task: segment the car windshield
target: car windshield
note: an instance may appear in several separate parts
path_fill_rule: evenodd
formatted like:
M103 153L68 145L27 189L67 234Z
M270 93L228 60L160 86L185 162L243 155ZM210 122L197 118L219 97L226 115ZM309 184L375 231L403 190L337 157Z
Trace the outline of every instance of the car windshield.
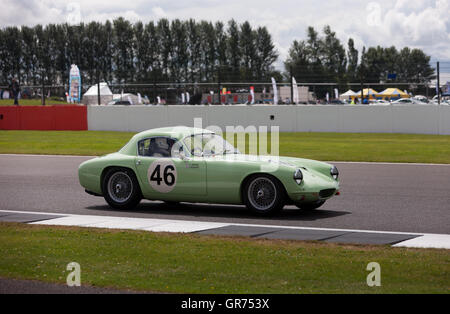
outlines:
M198 134L189 136L184 139L185 146L190 150L191 155L200 157L201 156L223 155L226 154L237 154L240 152L232 146L232 145L220 136L215 134Z

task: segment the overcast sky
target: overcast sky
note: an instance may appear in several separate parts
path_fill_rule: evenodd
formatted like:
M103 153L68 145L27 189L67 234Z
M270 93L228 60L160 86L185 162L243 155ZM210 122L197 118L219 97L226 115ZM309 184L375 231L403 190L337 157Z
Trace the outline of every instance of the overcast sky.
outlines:
M233 18L239 22L247 20L254 26L262 25L267 26L273 37L274 42L281 56L276 67L282 70L282 62L285 58L293 39L304 39L306 28L311 25L320 30L326 25L330 25L345 45L350 37L354 39L359 50L364 46L395 46L400 49L405 46L421 48L432 57L433 62L437 60L450 62L450 0L398 0L354 1L346 0L336 1L300 0L152 0L134 0L130 1L116 0L94 0L66 1L44 0L1 0L0 23L2 27L10 25L29 25L76 21L81 18L82 22L103 21L121 16L133 22L140 20L144 22L165 17L169 19L190 19L216 21L220 20L226 22Z

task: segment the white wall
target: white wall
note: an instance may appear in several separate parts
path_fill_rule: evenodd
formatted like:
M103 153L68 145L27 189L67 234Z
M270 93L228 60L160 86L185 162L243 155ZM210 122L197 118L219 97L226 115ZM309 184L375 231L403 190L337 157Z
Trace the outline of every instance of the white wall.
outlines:
M203 118L203 128L212 125L216 125L224 129L228 126L279 126L281 132L335 132L380 133L450 134L450 106L422 105L375 106L353 105L317 105L243 106L239 105L229 106L185 106L88 106L88 130L129 131L136 132L159 127L180 125L193 126L195 118Z

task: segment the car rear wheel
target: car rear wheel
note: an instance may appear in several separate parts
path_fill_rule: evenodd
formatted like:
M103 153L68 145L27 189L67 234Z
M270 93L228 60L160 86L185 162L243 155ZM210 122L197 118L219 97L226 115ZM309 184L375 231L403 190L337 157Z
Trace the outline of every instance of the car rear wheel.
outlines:
M259 215L268 215L281 211L284 205L284 197L283 188L279 182L271 176L265 175L259 175L253 177L245 183L243 193L243 197L246 207Z
M105 199L110 206L117 209L133 209L138 205L142 197L138 182L135 175L131 170L125 169L112 168L108 170L104 177L102 185L103 193Z
M317 209L323 205L325 204L325 200L320 200L315 202L309 203L295 204L299 209L304 210L313 210Z

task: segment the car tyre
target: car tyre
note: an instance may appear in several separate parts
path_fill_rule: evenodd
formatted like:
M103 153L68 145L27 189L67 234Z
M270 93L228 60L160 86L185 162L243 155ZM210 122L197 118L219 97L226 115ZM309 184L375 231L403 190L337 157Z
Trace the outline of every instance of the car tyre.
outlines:
M142 198L140 187L136 177L132 170L119 168L111 168L105 173L102 184L102 189L105 200L111 207L116 209L127 210L135 208L138 205Z
M281 183L273 177L268 175L261 174L252 177L244 183L243 196L244 203L249 210L259 215L271 215L282 210L285 204L284 189Z
M325 204L325 200L320 200L315 202L309 203L295 204L299 209L304 210L305 210L309 211L317 209Z

